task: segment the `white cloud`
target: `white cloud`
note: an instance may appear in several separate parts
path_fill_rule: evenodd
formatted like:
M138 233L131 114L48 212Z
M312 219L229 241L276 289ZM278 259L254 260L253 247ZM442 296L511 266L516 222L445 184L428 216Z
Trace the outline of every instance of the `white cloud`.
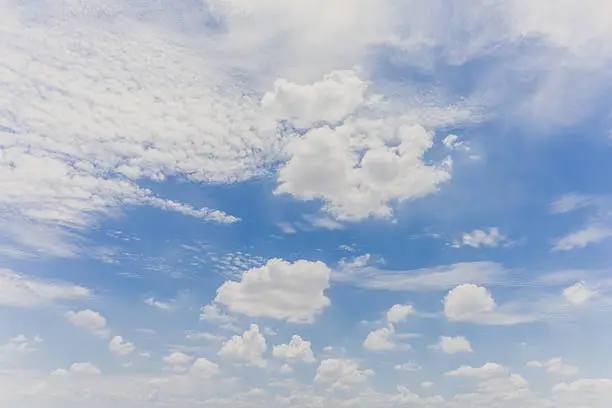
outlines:
M365 289L399 291L437 291L449 289L465 283L482 284L494 283L503 281L504 268L500 265L492 262L469 262L412 270L386 270L367 265L367 259L351 262L342 261L332 275L333 281L349 283Z
M493 325L510 325L531 322L535 320L534 316L527 314L522 314L503 311L503 308L498 307L490 292L485 287L472 284L464 284L456 287L448 292L443 301L444 307L444 313L448 320Z
M346 117L364 104L366 99L365 94L368 84L361 79L356 72L348 70L346 71L335 71L325 75L323 79L313 84L303 85L290 82L284 79L279 79L274 82L273 91L265 93L261 101L264 111L276 118L289 121L301 128L309 128L320 122L325 122L333 124L343 121Z
M293 368L288 364L283 364L279 370L281 373L285 374L289 374L293 372Z
M24 335L19 335L9 339L6 344L0 344L0 362L10 361L16 358L35 352L37 349L37 345L43 341L42 337L37 336L30 338Z
M409 349L411 345L398 342L398 340L405 338L411 338L415 336L412 334L397 334L393 325L389 324L388 326L370 332L366 337L363 343L363 347L370 350L388 350Z
M289 343L274 346L272 352L273 356L283 359L293 361L300 361L306 363L312 363L316 361L311 348L311 342L303 340L299 335L293 335Z
M234 321L234 318L228 315L223 313L218 306L219 305L211 304L210 305L206 305L201 308L200 320L202 320L217 324L228 324Z
M409 119L400 117L378 120L362 119L350 120L335 128L323 127L312 129L304 135L289 142L285 149L290 158L280 169L278 175L279 185L276 192L280 194L285 193L302 200L323 200L323 209L338 220L358 221L371 216L389 218L394 214L390 204L418 198L437 192L438 185L450 179L451 161L447 160L435 165L427 165L421 157L433 144L433 134Z
M329 285L331 271L325 263L301 260L291 263L281 259L271 259L266 265L246 271L238 282L232 281L227 281L218 289L215 301L226 306L231 312L244 314L253 317L268 317L283 320L294 323L312 323L319 314L332 302L323 294Z
M433 388L435 385L436 384L430 381L425 381L421 383L421 387L426 389Z
M395 324L405 322L410 315L414 314L414 310L413 306L408 304L404 305L400 304L395 304L387 311L386 316L388 323Z
M66 300L86 298L92 294L88 288L67 283L46 281L22 275L7 269L0 269L0 306L20 308L42 307L58 300Z
M223 358L240 362L245 362L255 366L262 367L266 365L266 360L262 357L267 349L267 345L264 336L260 333L259 328L256 324L251 324L250 329L244 332L242 336L236 335L225 341L222 345L218 355Z
M579 306L584 304L592 298L597 295L596 291L592 290L583 282L578 282L573 285L564 289L562 293L565 299L574 305Z
M108 347L110 351L116 354L121 356L125 356L130 354L134 351L135 347L133 343L128 341L125 341L122 336L114 336L109 343Z
M480 367L476 367L468 366L464 365L455 370L450 371L445 373L445 375L450 376L459 376L477 378L484 379L499 376L507 373L507 369L503 366L499 364L489 362Z
M185 338L188 340L202 340L214 342L221 341L225 339L225 336L217 335L212 333L206 332L189 331L185 333Z
M95 365L89 362L78 362L72 364L69 369L70 372L75 374L89 376L97 376L101 375L101 370Z
M366 382L368 376L375 374L372 370L360 368L358 363L349 359L324 359L320 364L317 370L315 378L315 382L329 385L333 388L344 389L349 389L355 386Z
M556 374L568 376L572 376L578 374L579 370L577 367L567 364L562 357L557 357L551 359L547 361L539 362L541 361L531 361L526 364L528 367L537 368L545 368L547 372L552 374Z
M552 249L554 251L568 251L574 249L580 249L592 244L597 244L611 237L612 237L612 229L602 226L592 225L578 231L556 239L555 243Z
M551 212L554 214L561 214L566 213L580 209L588 206L594 203L595 199L593 197L587 196L571 193L560 197L551 203Z
M187 371L189 367L195 359L194 357L178 351L174 351L169 355L162 358L163 362L171 367L172 371L179 373Z
M190 369L190 373L198 378L207 379L211 378L217 375L219 371L219 365L205 358L201 357L196 359L195 360Z
M438 344L434 347L442 351L446 354L469 353L473 352L470 342L463 336L451 337L444 336L440 336Z
M410 362L395 365L394 368L395 370L409 372L417 372L422 370L422 366L413 361L408 361Z
M168 310L172 308L172 304L169 302L158 301L151 297L152 298L148 298L144 299L144 303L152 307L154 307L163 310Z
M110 335L106 320L100 313L88 309L75 312L76 311L69 311L65 313L65 316L69 322L78 327L84 328L96 335L104 338Z
M478 229L468 233L463 234L460 241L454 244L455 247L468 246L473 248L486 247L494 248L499 246L508 239L500 232L498 228L493 228L493 227L486 230L480 230Z

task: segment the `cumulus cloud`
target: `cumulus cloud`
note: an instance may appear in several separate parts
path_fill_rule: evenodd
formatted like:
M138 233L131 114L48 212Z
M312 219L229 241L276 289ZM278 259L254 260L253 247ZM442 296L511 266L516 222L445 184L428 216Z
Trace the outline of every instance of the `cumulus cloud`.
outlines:
M492 228L494 227L483 230L478 229L468 233L464 233L459 241L456 242L452 245L455 247L468 246L473 248L486 247L494 248L499 246L508 239L500 232L498 228Z
M410 315L414 314L414 310L413 306L408 304L406 305L399 304L395 304L387 311L386 316L387 321L391 324L395 324L405 322Z
M534 316L526 314L521 314L502 311L497 305L490 292L485 287L472 284L464 284L456 287L447 293L443 301L444 307L444 313L448 320L493 325L510 325L531 322L535 320Z
M220 309L218 305L210 304L211 305L206 305L201 308L200 320L201 320L217 324L229 324L235 320L234 318L226 314Z
M372 370L360 368L358 363L349 359L324 359L320 364L317 370L315 378L315 382L329 385L330 387L340 389L349 389L367 381L367 377L374 374Z
M114 336L109 343L108 347L111 352L118 355L123 356L129 355L134 351L135 347L133 343L128 341L125 341L122 336Z
M250 329L244 332L242 336L238 335L234 335L223 343L218 353L220 357L239 362L244 362L256 366L263 367L267 364L263 356L267 349L267 345L264 336L260 333L258 325L251 324Z
M446 354L469 353L473 352L470 342L463 336L450 337L444 336L440 336L438 344L433 347L440 350Z
M284 320L294 323L312 323L315 319L331 302L324 294L329 285L331 270L325 263L319 261L315 262L300 260L293 263L280 259L271 259L266 265L246 271L241 277L239 281L227 281L218 289L215 302L225 305L230 312L239 313L253 317L266 317Z
M4 269L0 269L0 305L6 307L25 308L40 307L48 305L54 301L63 300L80 299L89 297L92 293L88 288L58 281L46 281L20 274L10 270Z
M446 160L436 165L428 165L421 158L433 144L433 133L405 118L385 118L380 120L361 119L350 121L336 127L321 127L312 129L304 135L289 142L285 149L290 158L279 170L277 194L286 193L303 200L323 200L324 210L339 220L356 221L371 217L389 218L394 214L390 204L422 197L437 191L438 185L451 179L451 160Z
M65 313L65 316L69 322L78 327L84 328L90 331L94 334L104 338L109 336L110 333L108 328L106 319L99 313L89 309L78 311L69 311Z
M564 289L562 293L563 296L567 301L576 306L582 305L588 302L592 298L597 295L596 291L591 289L583 282L578 282L573 285Z
M278 358L296 362L313 363L316 361L311 348L311 342L304 340L299 335L293 335L289 343L273 346L272 355Z
M189 367L195 359L193 356L177 351L175 351L168 355L163 357L162 361L170 367L173 372L180 373L187 371Z

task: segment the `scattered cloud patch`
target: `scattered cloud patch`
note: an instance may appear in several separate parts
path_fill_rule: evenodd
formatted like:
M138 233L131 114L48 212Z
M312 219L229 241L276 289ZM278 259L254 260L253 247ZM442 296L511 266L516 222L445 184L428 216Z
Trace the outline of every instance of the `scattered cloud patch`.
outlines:
M5 269L0 269L0 306L18 308L30 308L47 306L55 301L81 299L91 296L91 292L89 288L58 281L52 282L38 279L24 275Z
M331 270L325 263L319 261L315 262L300 260L293 263L280 259L271 259L266 265L246 271L239 281L227 281L218 289L215 302L225 305L230 312L243 314L252 317L267 317L287 321L293 323L313 323L317 315L321 314L331 303L325 292L329 285Z
M612 237L612 229L603 226L593 225L561 237L556 239L552 251L567 251L575 249L582 249L589 245L600 243L609 238Z

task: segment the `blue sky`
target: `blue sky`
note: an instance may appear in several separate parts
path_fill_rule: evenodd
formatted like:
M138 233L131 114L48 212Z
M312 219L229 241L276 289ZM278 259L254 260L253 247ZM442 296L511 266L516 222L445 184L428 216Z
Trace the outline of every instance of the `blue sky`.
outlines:
M30 1L0 0L0 238L0 381L4 384L0 406L21 407L327 407L608 407L612 401L612 374L607 350L612 332L606 323L612 306L610 192L612 141L611 81L612 7L605 1L430 1L360 0L308 1L182 0Z

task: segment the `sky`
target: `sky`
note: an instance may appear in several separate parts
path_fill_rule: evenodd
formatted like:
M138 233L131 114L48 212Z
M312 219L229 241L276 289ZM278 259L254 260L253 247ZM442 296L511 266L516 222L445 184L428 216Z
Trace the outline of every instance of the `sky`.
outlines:
M606 408L612 405L612 327L609 323L612 310L612 196L609 185L612 172L612 3L606 0L403 0L0 0L0 407L22 408L257 407L337 408L373 406L387 408Z

